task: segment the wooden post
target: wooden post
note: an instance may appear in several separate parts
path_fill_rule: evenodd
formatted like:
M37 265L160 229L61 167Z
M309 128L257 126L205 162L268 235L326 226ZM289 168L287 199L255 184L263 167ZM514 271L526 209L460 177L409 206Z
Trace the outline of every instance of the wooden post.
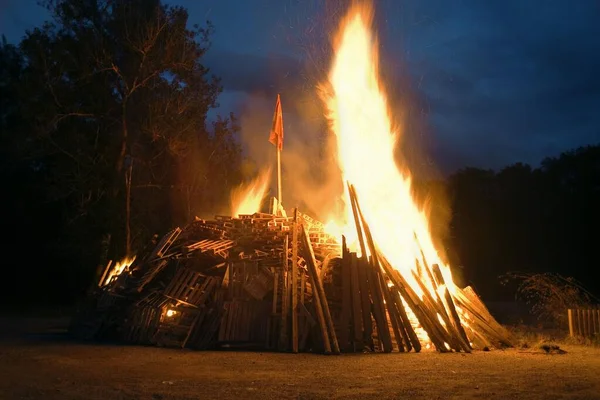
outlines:
M372 305L369 293L368 277L366 269L368 266L364 257L357 258L355 253L354 256L356 261L358 272L358 281L359 281L362 310L363 330L363 343L367 345L373 352L374 346L372 334L373 334L372 319L371 315Z
M400 292L396 286L394 286L396 290L392 292L392 296L396 305L400 319L402 320L404 329L403 334L404 339L407 344L407 350L410 351L413 347L415 350L415 352L420 352L421 348L420 342L415 332L409 319L401 297Z
M292 351L297 354L298 350L298 275L298 220L297 216L298 210L294 207L294 217L292 237L292 266L291 270L292 284Z
M393 348L389 327L383 302L383 296L377 269L379 268L375 257L372 254L371 261L367 266L369 284L373 301L373 312L375 319L377 328L378 336L382 346L382 350L387 353L391 352ZM368 240L370 244L371 245L370 240Z
M573 311L572 309L568 309L568 315L569 333L571 337L575 337L574 332L573 315Z
M384 296L385 304L387 309L394 334L395 339L400 353L405 351L403 343L402 336L400 332L400 328L401 324L399 321L399 317L387 283L383 274L379 271L380 284Z
M289 237L287 234L284 239L283 269L282 273L283 275L282 297L281 302L281 317L280 332L278 344L278 348L281 350L287 350L288 343L287 330L287 315L289 306L288 302L289 296L289 279L288 262Z
M340 350L336 335L325 292L316 267L316 260L310 239L303 224L300 225L303 245L306 252L305 259L306 263L314 278L314 285L317 289L312 291L318 293L318 298L321 305L327 327L328 335L331 340L331 346L334 354L340 354Z
M283 204L282 199L282 193L281 172L281 150L278 145L277 148L277 174L278 196L278 207L275 214L278 215L281 213L279 211L281 206Z
M339 339L340 349L345 351L352 347L348 344L350 343L351 319L352 304L351 281L350 260L348 256L348 251L345 237L342 235L342 252L341 263L342 285L342 308L340 320L340 335Z
M348 261L350 265L350 273L352 293L352 312L353 310L352 323L354 332L353 347L354 351L362 350L364 345L363 338L363 323L362 306L360 292L359 278L356 254L348 252L345 256L347 256L349 260Z

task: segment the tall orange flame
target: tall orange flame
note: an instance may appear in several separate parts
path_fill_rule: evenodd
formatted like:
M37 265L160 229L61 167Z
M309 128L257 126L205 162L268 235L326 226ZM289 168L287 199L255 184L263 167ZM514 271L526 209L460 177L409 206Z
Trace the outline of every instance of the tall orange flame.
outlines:
M260 211L261 206L268 189L271 175L271 169L262 170L257 177L249 183L245 185L241 185L232 191L230 205L231 203L231 213L232 217L237 217L244 214L251 214Z
M416 260L423 262L423 255L429 265L437 263L440 267L447 283L454 289L449 268L442 261L433 243L427 214L416 202L412 194L410 172L407 168L399 169L395 162L394 151L399 135L392 125L388 104L378 72L377 40L370 28L373 20L373 9L369 3L352 6L342 22L334 41L335 54L327 82L321 86L321 94L327 110L327 116L336 139L338 162L344 182L348 181L354 185L364 214L376 242L383 253L395 268L399 270L415 291L419 294L424 294L413 277L413 271L417 272ZM347 215L326 226L338 225L331 233L342 232L351 244L356 236L349 196L346 190L344 197ZM433 291L432 283L426 286Z

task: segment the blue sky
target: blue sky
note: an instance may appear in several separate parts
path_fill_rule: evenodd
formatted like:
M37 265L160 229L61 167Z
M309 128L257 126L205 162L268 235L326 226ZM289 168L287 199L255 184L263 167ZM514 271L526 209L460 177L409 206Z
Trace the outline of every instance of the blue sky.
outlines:
M600 143L600 23L600 2L593 0L560 1L515 0L493 1L467 0L375 0L381 60L389 94L398 114L403 116L405 136L422 148L424 162L434 163L445 172L466 166L497 168L519 161L537 165L542 159L579 146ZM276 92L282 92L287 137L304 135L304 131L318 129L311 116L320 112L314 89L328 65L330 54L328 34L343 11L342 1L306 0L181 0L167 2L187 7L192 23L212 22L216 30L205 62L222 80L224 91L220 99L220 112L235 111L254 130L268 129ZM48 15L32 0L0 0L0 31L12 42L17 42L27 29L40 24ZM257 121L250 117L258 113L262 116Z

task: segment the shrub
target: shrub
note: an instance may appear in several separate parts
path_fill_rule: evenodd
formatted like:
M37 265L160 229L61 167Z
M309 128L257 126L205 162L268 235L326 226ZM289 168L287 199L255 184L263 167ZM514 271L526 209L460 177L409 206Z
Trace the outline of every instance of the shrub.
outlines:
M525 302L529 307L530 312L545 326L555 328L568 326L568 320L567 309L572 308L584 308L600 301L596 298L577 281L571 277L564 277L559 274L551 273L517 273L511 272L501 277L504 285L510 282L517 282L516 299Z

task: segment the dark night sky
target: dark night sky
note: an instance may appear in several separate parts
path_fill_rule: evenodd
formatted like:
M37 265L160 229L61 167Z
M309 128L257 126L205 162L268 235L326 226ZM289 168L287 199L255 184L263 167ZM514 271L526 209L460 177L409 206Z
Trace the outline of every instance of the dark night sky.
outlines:
M446 172L466 165L493 168L520 161L537 165L541 159L583 145L600 143L600 3L596 0L556 1L522 0L484 1L477 0L376 0L378 29L381 39L381 57L389 78L388 90L392 98L403 92L411 93L411 110L423 123L404 134L422 136L426 154ZM316 84L315 71L327 66L329 57L327 31L335 26L334 6L325 12L323 0L174 0L167 3L184 5L190 11L190 23L212 21L216 30L206 62L215 74L222 77L225 90L220 99L222 112L234 111L244 116L261 97L264 101L266 131L272 114L273 93L301 90L312 93ZM17 42L26 30L42 22L48 15L32 0L0 0L0 31L12 42ZM286 135L293 135L294 125L286 127ZM284 97L284 113L296 113L287 108ZM287 119L294 121L297 115Z

